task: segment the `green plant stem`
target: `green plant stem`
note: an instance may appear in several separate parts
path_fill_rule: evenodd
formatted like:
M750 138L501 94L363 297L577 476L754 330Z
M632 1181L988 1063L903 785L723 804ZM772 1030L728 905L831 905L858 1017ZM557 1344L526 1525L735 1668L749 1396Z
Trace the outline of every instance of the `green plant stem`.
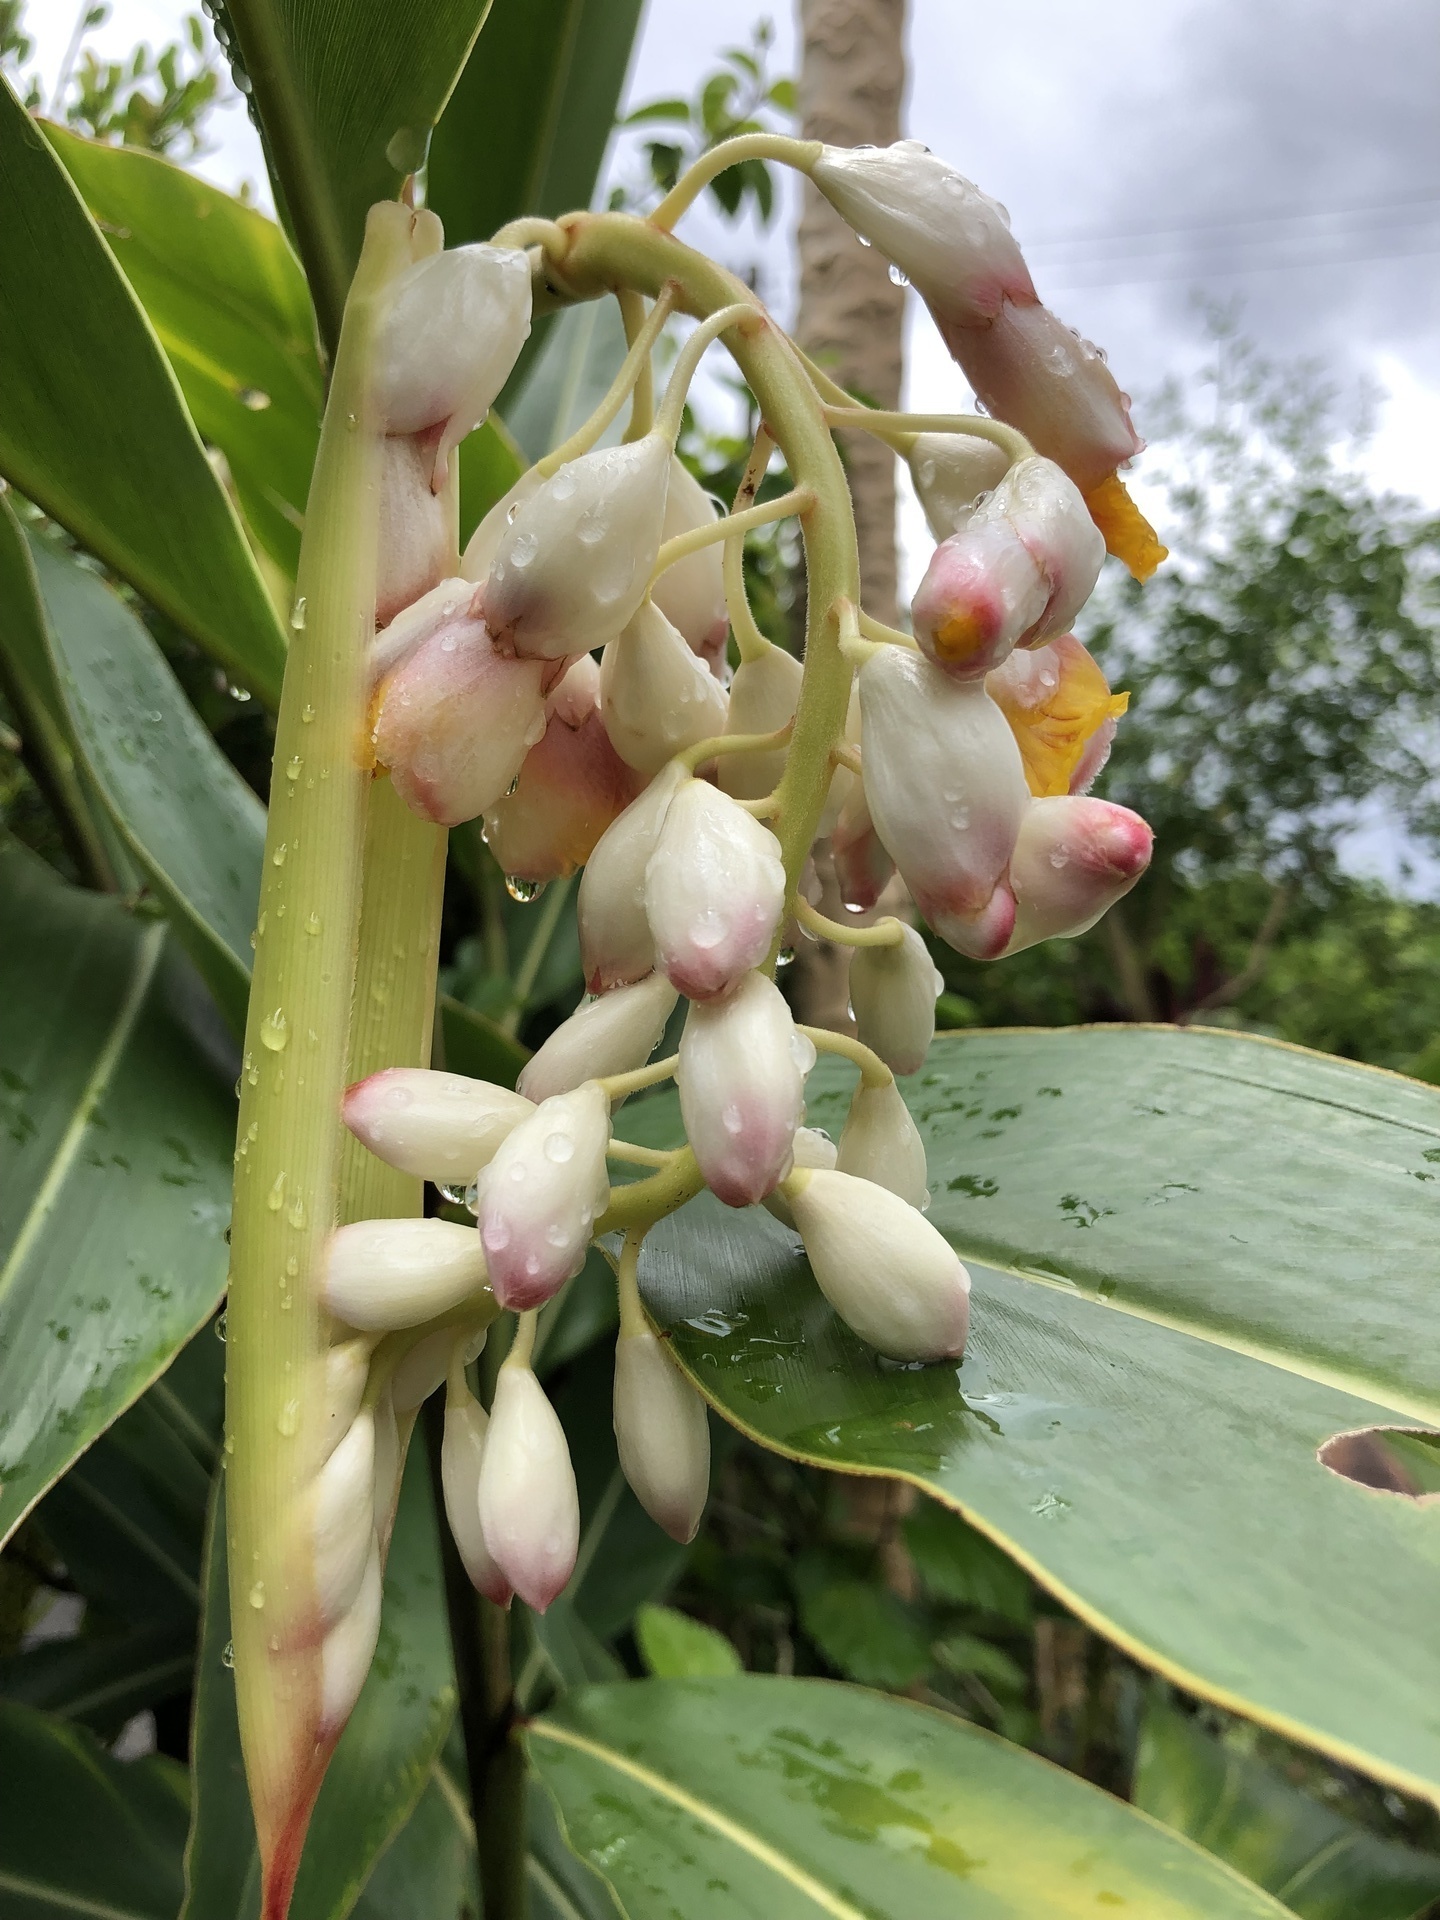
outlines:
M763 658L771 644L759 629L750 606L744 580L744 533L733 534L734 518L754 505L775 444L763 422L757 431L747 465L735 497L727 524L727 535L723 560L723 579L727 608L742 664Z
M849 1059L861 1069L862 1085L873 1088L893 1084L894 1076L891 1070L874 1051L854 1038L828 1030L805 1025L797 1025L797 1031L811 1040L817 1050Z
M652 357L646 354L634 385L629 418L622 439L625 444L633 443L649 431L653 424L655 399ZM646 320L646 307L643 298L629 289L621 288L617 295L628 348L633 348L640 336Z
M821 142L800 140L790 136L762 132L737 136L721 143L699 158L686 172L650 216L650 224L662 232L668 232L709 183L721 172L748 159L774 159L808 173L822 151Z
M900 444L900 435L913 442L914 436L922 432L956 434L987 440L1008 453L1012 461L1033 456L1033 446L1023 434L1000 421L977 415L962 415L891 412L849 404L842 406L826 406L824 415L833 427L860 430L884 439L902 453L909 450Z
M894 946L900 944L904 934L903 923L891 916L868 925L843 925L830 919L808 903L802 895L794 903L794 916L801 926L832 944L853 948Z
M528 1005L529 998L559 925L573 882L573 876L568 876L552 884L541 909L529 943L512 982L513 1004L498 1024L505 1033L513 1037L517 1032Z
M596 443L642 380L651 381L651 352L673 308L673 293L663 288L651 311L643 320L611 385L589 417L575 432L536 463L536 471L545 478L553 475L564 464L590 450Z
M793 516L803 516L814 503L814 495L809 489L800 487L763 504L756 505L672 537L660 546L652 576L652 580L682 559L719 541L742 540L747 531Z

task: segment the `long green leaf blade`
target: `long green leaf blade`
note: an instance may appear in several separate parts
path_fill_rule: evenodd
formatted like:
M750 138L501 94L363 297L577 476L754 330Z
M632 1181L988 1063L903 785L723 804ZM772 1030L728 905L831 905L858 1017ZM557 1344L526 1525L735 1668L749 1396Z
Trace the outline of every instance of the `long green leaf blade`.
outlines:
M193 637L235 678L272 704L278 697L284 654L283 634L234 512L210 465L154 333L83 202L40 130L0 79L0 363L5 369L5 405L0 411L0 472Z

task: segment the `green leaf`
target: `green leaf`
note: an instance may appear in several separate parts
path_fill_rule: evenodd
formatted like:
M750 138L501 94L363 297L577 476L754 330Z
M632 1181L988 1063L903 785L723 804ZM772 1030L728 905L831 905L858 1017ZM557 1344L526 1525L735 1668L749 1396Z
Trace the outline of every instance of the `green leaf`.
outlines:
M182 1021L198 989L166 962L164 926L135 919L113 900L72 890L14 843L0 845L0 1125L6 1137L6 1177L0 1207L0 1537L7 1535L58 1476L162 1372L177 1349L210 1314L224 1284L234 1104Z
M398 1920L411 1915L417 1920L454 1920L465 1902L470 1912L479 1912L479 1895L474 1866L473 1828L463 1794L438 1759L413 1814L377 1863L352 1911L356 1920Z
M91 142L55 125L44 131L99 225L167 353L199 433L223 452L248 524L272 558L293 580L325 392L306 278L277 223L179 166L134 148Z
M194 1662L194 1649L167 1621L155 1625L43 1643L0 1664L0 1696L83 1724L110 1741L136 1712L189 1692Z
M460 543L462 550L481 519L510 489L525 470L526 462L518 446L498 415L492 414L480 427L465 438L459 449L460 495Z
M87 1731L14 1702L0 1702L0 1776L5 1782L5 1818L0 1824L0 1906L8 1920L45 1920L58 1915L94 1916L96 1920L172 1920L181 1893L181 1856L186 1824L186 1785L182 1768L156 1755L124 1764L113 1759Z
M611 131L640 13L640 0L495 0L431 143L426 202L442 216L449 245L486 239L506 222L521 214L557 215L588 206Z
M799 1578L800 1617L804 1627L834 1669L861 1684L900 1691L916 1682L930 1666L929 1642L917 1619L899 1598L872 1582L853 1577L816 1582Z
M526 1048L507 1034L495 1023L448 995L441 995L439 1006L445 1065L448 1070L512 1087L529 1056Z
M234 36L231 60L245 75L279 205L288 223L309 282L323 339L332 352L370 205L397 197L406 177L424 167L431 134L486 15L486 0L427 0L423 6L398 8L386 0L351 0L339 16L328 0L228 0L225 8Z
M608 300L583 303L561 313L550 328L513 400L506 401L506 423L528 459L533 462L573 433L588 417L608 388L626 353L624 330L616 303ZM601 445L619 440L625 416L601 437Z
M1440 1896L1440 1857L1382 1838L1295 1787L1260 1759L1233 1750L1165 1701L1157 1687L1149 1701L1142 1727L1133 1796L1137 1806L1189 1837L1268 1890L1304 1920L1408 1920Z
M29 545L46 617L45 636L72 738L130 854L157 889L182 941L238 1032L243 1026L249 988L250 935L254 927L264 838L264 809L203 726L150 633L104 582L41 537L31 534Z
M1064 1920L1123 1910L1157 1920L1276 1920L1284 1909L1219 1863L1095 1787L956 1718L842 1685L754 1674L704 1680L628 1682L571 1695L527 1729L527 1751L558 1806L571 1844L606 1876L631 1920L667 1920L676 1913L843 1920L1037 1920Z
M648 1673L662 1679L726 1675L741 1671L742 1663L733 1643L716 1630L668 1606L645 1604L637 1610L634 1623L635 1640Z
M905 1476L956 1508L1091 1625L1180 1684L1422 1796L1440 1791L1440 1619L1433 1604L1436 1552L1432 1515L1413 1500L1358 1485L1319 1465L1316 1451L1330 1436L1358 1428L1440 1422L1440 1317L1434 1312L1434 1173L1440 1173L1440 1092L1372 1069L1220 1032L1125 1029L974 1034L941 1040L906 1092L929 1145L934 1220L968 1260L973 1282L970 1344L962 1367L896 1368L866 1349L830 1313L787 1233L759 1209L736 1216L703 1197L649 1236L641 1283L676 1356L722 1414L767 1447L832 1468ZM810 1122L838 1134L854 1070L821 1065L807 1093ZM623 1125L653 1142L677 1134L674 1102L661 1098L623 1115Z
M173 375L139 304L55 154L6 84L0 80L0 363L6 367L6 403L0 415L0 472L152 603L176 621L234 677L272 704L277 701L285 653L282 632L234 512L208 462Z
M1023 1628L1030 1624L1033 1608L1033 1585L1023 1570L982 1534L934 1500L925 1500L902 1522L906 1545L920 1580L934 1598L987 1614Z
M380 1635L375 1661L325 1778L308 1833L290 1911L291 1920L344 1920L385 1849L405 1827L426 1789L454 1712L455 1694L433 1506L424 1460L414 1451L407 1464L387 1566ZM258 1861L239 1748L233 1675L222 1658L230 1637L222 1499L216 1499L207 1552L205 1615L198 1671L194 1733L194 1816L186 1860L186 1897L181 1920L253 1920L259 1911Z

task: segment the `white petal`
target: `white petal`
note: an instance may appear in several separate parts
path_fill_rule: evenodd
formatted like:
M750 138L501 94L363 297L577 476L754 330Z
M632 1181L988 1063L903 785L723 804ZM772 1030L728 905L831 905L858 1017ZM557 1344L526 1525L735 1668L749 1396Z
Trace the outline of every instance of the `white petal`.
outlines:
M489 1421L483 1409L467 1390L462 1397L452 1389L446 1405L441 1466L446 1517L456 1546L474 1588L497 1605L507 1605L511 1596L510 1586L487 1548L480 1522L478 1501L480 1477Z
M857 948L851 958L850 993L858 1037L898 1075L914 1074L922 1066L935 1031L935 1001L945 985L919 931L905 925L898 945Z
M339 1228L330 1240L321 1295L328 1310L350 1326L369 1331L397 1330L416 1325L450 1310L486 1284L486 1265L479 1236L473 1229L436 1219L382 1219L357 1222Z
M481 1176L478 1196L479 1224L494 1297L504 1306L522 1311L548 1300L583 1265L594 1221L609 1203L606 1161L610 1120L609 1102L594 1082L547 1099L510 1135Z
M862 1083L856 1089L839 1145L836 1165L839 1170L887 1188L922 1212L929 1205L928 1176L925 1147L900 1091L893 1081L869 1088Z
M621 759L649 778L680 752L725 731L728 700L724 689L651 599L646 598L623 631L606 646L600 669L601 705L606 732Z
M672 1538L687 1544L695 1535L708 1493L710 1456L708 1420L704 1401L682 1374L662 1342L648 1331L618 1339L615 1362L613 1420L620 1463L627 1481L646 1511Z
M731 685L726 732L734 736L774 733L787 724L795 715L803 673L802 663L786 650L772 645L763 655L740 663ZM772 792L783 773L787 753L783 748L767 753L730 753L715 762L721 790L738 798L763 798Z
M995 443L970 434L923 433L916 436L906 457L915 490L935 540L944 541L967 520L984 495L994 489L1005 475L1011 457Z
M726 998L691 1005L681 1040L677 1078L686 1133L708 1187L728 1206L755 1204L771 1193L790 1168L794 1137L803 1113L804 1076L814 1061L814 1048L797 1033L781 991L764 974L752 973Z
M375 1422L369 1410L361 1410L317 1477L311 1505L315 1584L320 1617L325 1627L333 1626L354 1602L360 1587L372 1541L375 1480Z
M653 588L654 603L696 654L710 660L724 644L729 626L723 579L723 543L714 542L666 569ZM721 510L676 456L671 463L662 536L664 540L711 523Z
M796 1169L834 1168L838 1155L837 1147L823 1131L802 1127L795 1132L792 1144L792 1166ZM781 1223L794 1230L795 1222L783 1188L777 1188L760 1203Z
M321 1650L321 1724L326 1736L336 1733L348 1718L358 1698L371 1664L378 1638L383 1590L383 1583L379 1547L372 1534L359 1589L348 1610L324 1638Z
M537 1101L578 1088L586 1081L630 1071L646 1064L658 1043L678 999L677 991L661 973L654 973L639 981L616 989L583 1005L547 1038L521 1071L520 1084L528 1098Z
M526 1603L542 1613L565 1586L573 1570L579 1541L578 1494L564 1429L531 1370L506 1363L500 1370L479 1478L478 1509L485 1544L507 1581Z
M673 799L646 871L645 911L656 944L657 964L675 986L693 1000L726 993L769 953L784 905L785 877L779 843L774 834L734 801L703 780L689 780Z
M533 1111L533 1101L506 1088L462 1075L417 1068L388 1068L348 1088L342 1107L347 1128L383 1161L401 1171L442 1184L467 1185L489 1161L512 1128Z
M654 943L644 911L646 869L675 793L689 776L683 765L668 765L603 834L586 865L578 892L577 907L582 964L588 991L599 992L640 979L655 969Z

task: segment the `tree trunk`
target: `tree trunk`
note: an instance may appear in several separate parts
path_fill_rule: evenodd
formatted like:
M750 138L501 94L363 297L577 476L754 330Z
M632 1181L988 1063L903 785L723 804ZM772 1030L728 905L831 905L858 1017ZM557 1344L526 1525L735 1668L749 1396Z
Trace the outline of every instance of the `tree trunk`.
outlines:
M905 289L891 282L887 263L876 250L863 248L851 229L807 181L799 227L800 303L796 332L799 342L834 378L872 404L892 409L900 405ZM899 137L904 77L905 0L799 0L802 43L799 95L803 135L838 145L887 144ZM866 610L890 624L896 619L895 455L869 436L848 435L844 446L857 524L863 597ZM811 1024L848 1032L848 950L803 940L798 943L791 992L800 1018ZM834 918L843 917L828 858L816 859L822 889L821 910Z

